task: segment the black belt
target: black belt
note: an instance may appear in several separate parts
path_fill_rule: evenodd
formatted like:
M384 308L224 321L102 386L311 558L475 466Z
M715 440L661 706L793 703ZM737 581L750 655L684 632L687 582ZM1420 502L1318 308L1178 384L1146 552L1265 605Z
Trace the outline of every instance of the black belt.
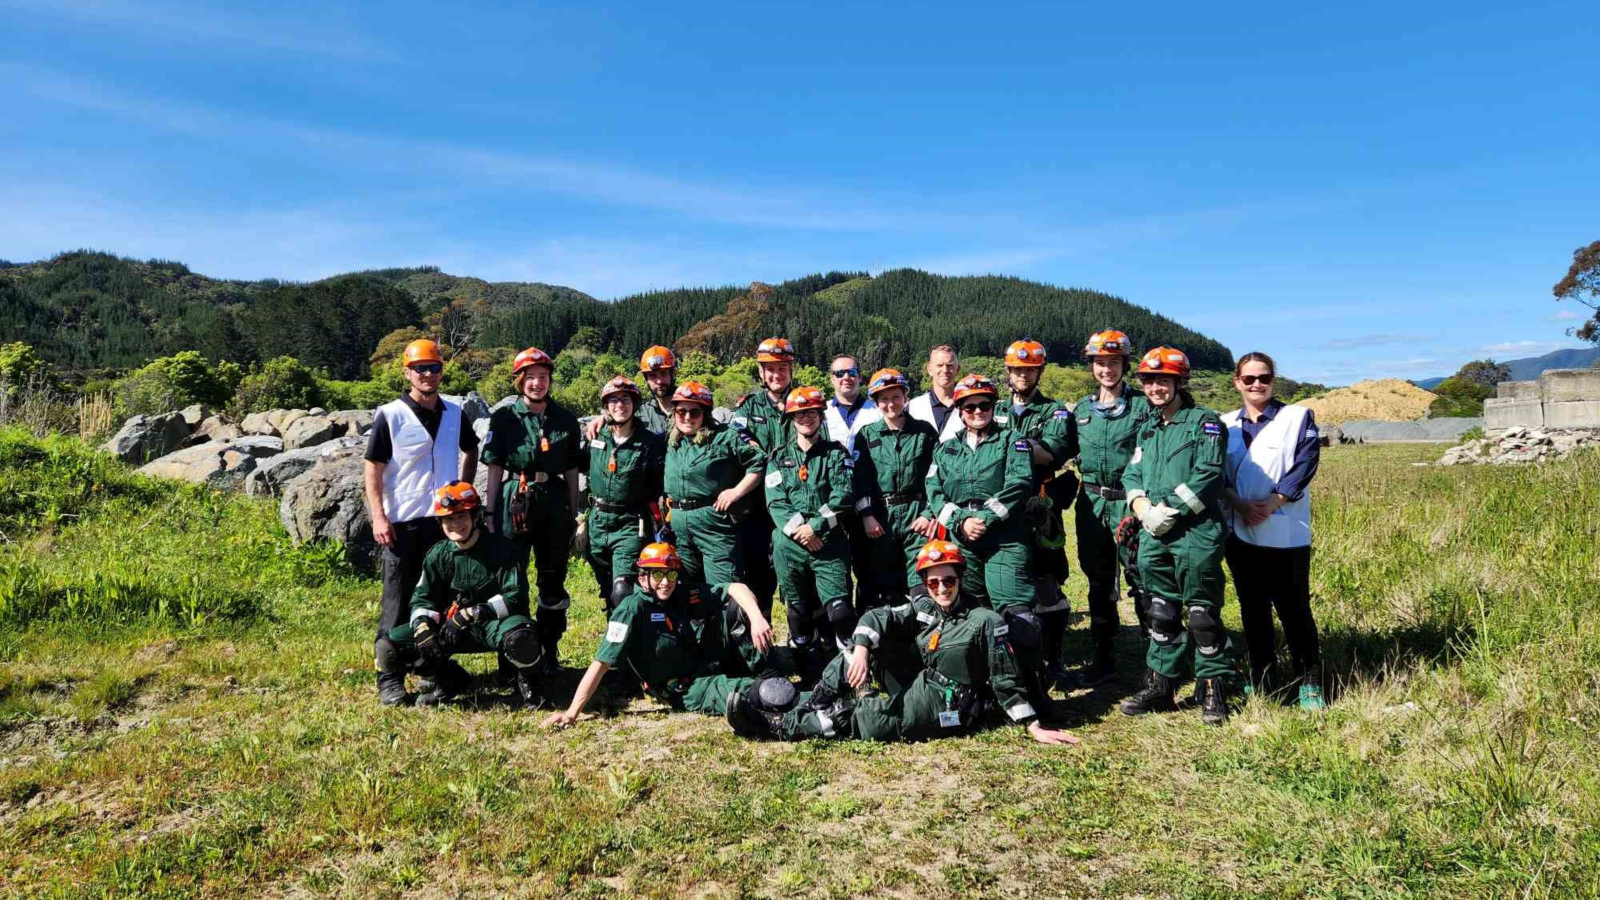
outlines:
M631 504L613 503L595 498L591 498L591 504L599 510L611 513L634 513L642 515L645 511L644 504L636 503Z
M1082 484L1085 492L1094 494L1109 500L1124 500L1126 497L1126 492L1119 489L1109 488L1086 482Z
M913 493L902 493L900 494L884 494L884 501L887 506L900 506L918 502L922 499L922 495Z
M669 502L671 508L675 510L682 510L686 511L713 506L715 499L695 500L685 500L671 499Z

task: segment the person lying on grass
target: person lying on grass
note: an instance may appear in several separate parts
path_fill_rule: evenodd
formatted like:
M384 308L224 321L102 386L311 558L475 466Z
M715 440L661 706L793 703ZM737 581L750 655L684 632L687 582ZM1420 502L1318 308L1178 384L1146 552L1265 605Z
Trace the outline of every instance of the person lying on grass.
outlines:
M636 589L611 612L604 637L568 708L545 719L544 728L573 725L610 668L626 664L637 676L644 693L674 709L723 715L726 697L754 683L757 673L784 684L795 669L787 648L773 648L771 626L758 608L755 595L742 583L714 586L680 581L682 563L673 545L657 542L644 547L637 562Z

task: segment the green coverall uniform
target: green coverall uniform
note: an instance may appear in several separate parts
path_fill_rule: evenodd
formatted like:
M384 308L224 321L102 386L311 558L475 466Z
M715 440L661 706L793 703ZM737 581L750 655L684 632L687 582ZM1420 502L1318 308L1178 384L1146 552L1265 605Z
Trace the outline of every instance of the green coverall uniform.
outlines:
M1043 658L1047 666L1059 667L1070 607L1059 589L1070 576L1064 543L1065 537L1062 516L1077 490L1072 475L1060 478L1055 475L1077 452L1076 424L1070 409L1035 389L1027 403L996 408L996 424L1015 430L1053 456L1053 464L1045 466L1033 465L1032 495L1027 502L1032 532L1030 574L1036 580L1036 611L1041 621ZM1046 594L1045 578L1054 582L1054 588Z
M513 404L493 411L481 456L484 464L501 466L507 473L498 510L498 531L523 547L525 565L530 555L536 570L537 608L540 635L551 664L558 658L559 640L566 630L570 598L565 583L575 524L564 473L581 465L581 432L576 416L551 399L541 415L529 411L525 398L519 397ZM513 525L512 502L524 479L528 488L527 531L519 534Z
M948 612L924 596L898 606L882 607L865 612L852 637L852 645L868 647L875 666L881 670L886 660L878 657L892 652L914 672L901 690L891 686L889 694L856 699L846 677L850 655L842 654L830 663L816 689L800 696L798 706L784 714L778 726L778 736L791 740L813 737L903 741L942 737L969 732L981 726L983 702L992 699L1012 722L1024 725L1038 717L1029 700L1003 617L963 596ZM888 686L891 679L879 678Z
M1099 408L1097 395L1086 396L1074 407L1079 449L1079 471L1084 485L1075 509L1076 536L1079 565L1089 582L1088 606L1097 647L1108 647L1118 627L1117 600L1117 569L1119 561L1127 578L1142 632L1148 633L1148 601L1136 580L1137 560L1129 558L1130 548L1116 543L1116 527L1129 512L1122 484L1123 474L1151 410L1146 398L1126 384L1122 386L1120 399L1111 408Z
M809 450L803 450L796 439L778 448L768 459L764 483L768 515L778 533L773 535L773 559L788 617L791 642L800 651L817 639L819 620L826 618L833 638L843 645L855 627L856 617L851 601L850 544L841 518L851 515L855 501L851 458L842 445L827 439L818 439ZM814 552L792 539L795 530L808 524L822 541L822 547Z
M882 419L864 426L856 436L855 485L857 515L875 517L885 532L881 537L869 540L870 571L874 580L868 593L878 598L872 606L904 601L907 589L920 583L913 570L916 555L927 539L910 529L911 524L924 513L926 502L926 477L939 439L931 424L906 415L904 427L896 432Z
M515 665L528 665L539 658L537 634L530 617L524 550L508 538L479 528L471 545L464 548L449 540L440 541L425 555L421 577L411 597L411 613L408 623L390 629L388 639L399 651L401 661L415 654L414 622L428 618L439 631L453 603L465 607L488 604L494 617L467 625L452 641L441 635L446 654L499 651ZM380 646L380 661L386 655Z
M763 658L750 641L746 619L727 595L726 587L681 582L666 603L638 586L612 611L595 659L612 667L626 666L639 680L648 695L676 709L722 716L730 692L743 690L753 683L753 672L772 671L781 675L781 657Z
M664 437L672 427L672 417L670 405L664 413L653 395L645 395L637 405L636 414L646 428L653 433Z
M1141 578L1150 595L1150 637L1146 662L1153 672L1171 679L1181 678L1189 662L1191 637L1194 644L1193 668L1196 678L1229 677L1234 673L1220 611L1224 600L1223 560L1227 530L1220 507L1225 489L1226 430L1215 412L1202 406L1182 405L1169 423L1154 409L1140 432L1135 450L1121 480L1130 505L1140 495L1178 511L1179 515L1170 531L1158 537L1144 531L1140 537L1137 562Z
M655 527L648 505L661 497L666 451L666 438L652 432L637 418L629 439L618 445L611 425L603 426L595 439L585 445L590 502L587 520L588 546L587 557L608 611L632 590L634 583L634 565L642 548L653 539Z
M740 510L749 510L749 496L728 513L716 512L713 503L721 492L738 484L749 473L761 473L764 468L764 456L754 439L731 427L708 420L692 439L675 430L668 436L663 487L670 504L670 523L675 536L675 546L689 580L730 583L743 581L740 552ZM769 531L766 515L754 514Z
M742 541L741 550L745 582L755 594L763 613L769 615L777 583L772 555L772 531L766 517L752 514L742 522ZM740 400L732 412L731 425L752 437L765 455L769 455L792 440L794 431L784 416L782 399L775 403L763 389L758 389ZM760 510L765 504L764 491L759 486L748 498L751 510Z

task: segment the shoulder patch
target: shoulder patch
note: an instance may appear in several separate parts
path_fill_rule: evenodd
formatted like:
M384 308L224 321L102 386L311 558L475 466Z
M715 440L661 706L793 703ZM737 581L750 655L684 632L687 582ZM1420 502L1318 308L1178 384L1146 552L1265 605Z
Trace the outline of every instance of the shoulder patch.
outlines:
M1202 431L1206 434L1214 436L1220 435L1221 431L1221 425L1217 421L1210 420L1202 422Z
M766 487L778 487L782 482L783 478L781 472L774 471L767 474L764 481Z
M1305 433L1307 437L1316 437L1320 434L1315 424L1307 426Z
M650 621L655 622L666 622L666 617L665 613L658 612L650 613Z
M743 415L735 415L730 420L730 424L737 429L745 429L748 425L748 419Z
M1026 440L1018 440L1013 445L1013 450L1020 452L1031 452L1032 446L1030 442Z
M613 621L608 624L605 640L610 643L621 643L626 639L629 629L628 623Z
M485 435L484 442L487 443L492 443L494 436L493 430L488 430Z
M1071 418L1073 414L1072 410L1064 407L1055 410L1052 417L1059 419L1064 419Z

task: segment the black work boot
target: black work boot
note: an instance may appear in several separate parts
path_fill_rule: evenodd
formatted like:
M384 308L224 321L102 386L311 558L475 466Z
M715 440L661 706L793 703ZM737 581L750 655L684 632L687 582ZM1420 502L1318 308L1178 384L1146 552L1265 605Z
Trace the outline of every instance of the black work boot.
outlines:
M417 706L425 707L441 705L455 699L468 691L471 685L471 676L457 663L452 660L445 660L436 664L434 673L435 687L430 691L418 695L415 701Z
M401 672L380 672L377 676L377 686L379 703L383 706L404 706L409 699L405 684L405 674Z
M537 677L530 669L515 669L512 675L512 683L518 700L524 709L532 711L540 709L546 706L547 702L539 685Z
M1220 725L1229 718L1224 679L1212 677L1198 680L1196 694L1203 694L1201 702L1201 721L1207 725Z
M1153 671L1148 671L1144 686L1136 693L1122 701L1118 708L1126 715L1137 716L1152 712L1175 710L1174 689L1172 680Z
M731 691L727 699L726 706L726 719L735 733L745 737L755 738L778 737L783 714L764 711L755 703L747 699L738 691Z

